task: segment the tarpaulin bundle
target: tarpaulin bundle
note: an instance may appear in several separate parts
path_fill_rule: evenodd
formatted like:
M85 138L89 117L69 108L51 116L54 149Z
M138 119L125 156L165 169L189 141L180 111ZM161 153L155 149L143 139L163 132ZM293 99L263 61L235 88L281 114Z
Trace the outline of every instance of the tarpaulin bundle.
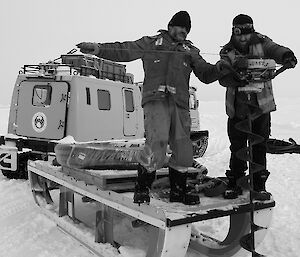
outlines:
M267 142L267 152L273 154L295 153L300 153L300 145L296 143L296 142L294 139L290 138L288 139L288 143L287 141L270 138Z

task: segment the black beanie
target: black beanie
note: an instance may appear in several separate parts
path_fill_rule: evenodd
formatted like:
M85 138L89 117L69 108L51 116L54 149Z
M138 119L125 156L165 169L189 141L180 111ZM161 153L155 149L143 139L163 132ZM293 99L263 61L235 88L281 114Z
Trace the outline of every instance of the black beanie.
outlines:
M179 11L174 15L168 24L168 26L176 26L185 27L188 33L190 32L191 26L191 22L190 15L185 11Z
M251 17L245 14L240 14L236 16L233 20L232 25L234 26L248 24L253 24L253 21Z
M245 14L239 14L234 18L232 23L233 27L232 30L233 34L246 34L254 32L253 21L251 17Z

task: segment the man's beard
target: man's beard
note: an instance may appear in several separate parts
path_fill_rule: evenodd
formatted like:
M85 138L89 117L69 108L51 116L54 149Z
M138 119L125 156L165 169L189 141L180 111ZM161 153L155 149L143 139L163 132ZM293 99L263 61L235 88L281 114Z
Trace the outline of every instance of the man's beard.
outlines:
M180 33L172 33L171 35L174 40L178 42L183 41L186 39L187 34L183 32L178 32Z
M250 39L246 44L242 45L241 45L239 41L237 41L233 36L231 40L235 48L240 52L244 54L247 54L249 51Z

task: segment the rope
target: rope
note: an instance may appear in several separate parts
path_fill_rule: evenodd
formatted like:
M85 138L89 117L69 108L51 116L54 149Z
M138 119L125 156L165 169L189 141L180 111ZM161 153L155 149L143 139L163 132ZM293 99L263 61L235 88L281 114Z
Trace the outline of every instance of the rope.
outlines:
M161 50L137 50L126 48L106 48L104 49L108 50L115 51L113 50L122 51L140 52L149 53L157 53L174 54L186 54L186 52L182 51ZM227 54L222 54L207 52L199 52L200 55L205 55L218 56L222 57L223 56L227 56ZM74 48L67 52L67 54L73 54L79 50L76 48ZM278 65L276 64L275 68L282 67L282 65ZM244 57L246 56L240 55L235 55L238 57ZM61 59L61 57L57 57L59 58L54 59L54 61ZM268 69L267 67L263 73L267 71ZM282 72L280 70L280 72L278 74Z
M121 51L137 52L150 53L157 53L174 54L187 54L187 52L183 51L162 50L138 50L127 48L105 48L105 50L112 51L116 51L114 50ZM228 56L225 54L214 53L208 52L201 52L200 50L199 54L202 55L222 56ZM67 54L72 54L78 51L78 49L76 48L74 48L67 52ZM245 57L242 55L237 55L237 56L241 57ZM59 57L56 59L54 60L60 59L60 57Z

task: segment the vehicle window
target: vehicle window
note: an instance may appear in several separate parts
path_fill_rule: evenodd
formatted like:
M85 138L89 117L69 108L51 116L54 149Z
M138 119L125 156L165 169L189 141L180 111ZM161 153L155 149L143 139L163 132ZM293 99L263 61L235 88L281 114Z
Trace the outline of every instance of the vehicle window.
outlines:
M124 90L125 94L125 100L126 112L133 112L134 110L133 92L129 90Z
M91 99L90 92L90 88L86 87L86 99L87 105L91 105Z
M189 103L190 107L191 110L195 110L197 108L196 103L195 95L191 94L190 95Z
M110 92L106 90L97 90L98 102L98 106L99 110L110 110L111 108L111 103Z
M33 95L32 102L33 106L40 106L45 107L43 106L48 106L51 104L51 100L52 88L50 85L35 85L33 89Z

